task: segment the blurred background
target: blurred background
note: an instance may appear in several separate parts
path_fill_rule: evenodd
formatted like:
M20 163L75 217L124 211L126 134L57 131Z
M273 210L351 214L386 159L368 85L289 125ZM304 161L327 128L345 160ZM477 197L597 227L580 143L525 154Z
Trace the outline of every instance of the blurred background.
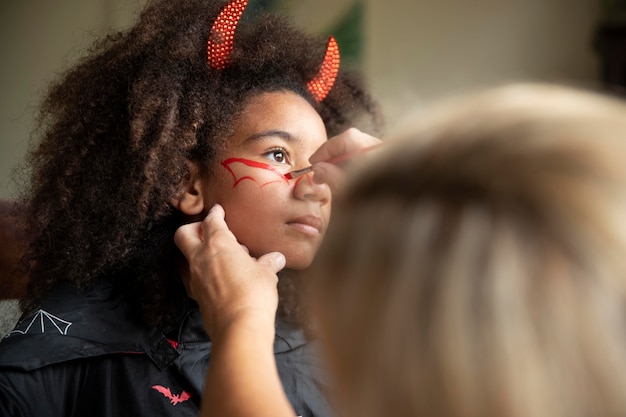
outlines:
M595 86L602 80L603 64L597 43L599 28L621 20L626 0L250 0L252 13L264 9L277 10L291 16L297 24L320 36L337 35L341 49L343 64L358 67L363 71L374 93L381 101L388 127L392 127L408 109L450 94L513 80L554 81ZM0 198L9 198L15 195L10 173L24 153L33 121L34 108L47 83L82 54L95 38L111 30L123 29L132 23L145 0L59 0L52 2L41 0L2 0L0 8L0 48L1 54L0 89Z
M411 109L445 96L509 81L551 81L620 91L626 77L626 43L623 28L626 0L250 0L251 14L266 9L289 14L298 25L321 36L337 35L342 55L342 64L362 69L375 96L380 100L387 124L390 129ZM16 195L11 173L26 151L36 105L48 82L82 55L93 40L109 31L124 29L132 23L146 0L2 0L0 7L0 56L0 198L11 198Z

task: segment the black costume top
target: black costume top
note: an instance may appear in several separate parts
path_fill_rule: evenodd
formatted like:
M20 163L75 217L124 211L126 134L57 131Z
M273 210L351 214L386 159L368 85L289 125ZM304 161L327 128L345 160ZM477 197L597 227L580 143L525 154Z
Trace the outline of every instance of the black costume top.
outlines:
M69 284L63 284L50 294L35 313L22 317L15 328L0 343L0 416L134 416L197 416L211 350L211 343L204 329L197 305L188 299L186 313L169 337L157 326L149 326L139 321L126 298L107 284L101 284L87 294L78 294ZM302 331L278 320L274 348L278 371L287 395L299 416L328 416L330 412L325 396L320 363L312 343L306 341Z

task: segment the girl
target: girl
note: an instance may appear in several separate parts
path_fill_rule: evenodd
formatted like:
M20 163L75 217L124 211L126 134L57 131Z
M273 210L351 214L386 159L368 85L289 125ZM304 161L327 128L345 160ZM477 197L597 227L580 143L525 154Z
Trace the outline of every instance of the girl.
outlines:
M102 39L85 59L53 85L42 105L39 145L29 154L30 182L23 200L23 217L29 244L26 256L29 278L28 296L22 300L23 318L0 344L0 415L197 415L211 347L194 302L188 298L178 276L187 269L173 242L174 230L184 223L203 217L211 206L220 202L228 211L227 222L252 256L281 251L287 269L281 279L281 317L276 323L274 351L286 392L298 415L327 415L322 377L314 350L296 324L298 309L294 302L292 272L308 267L328 226L331 198L328 186L312 182L311 175L289 180L285 173L308 165L308 159L326 139L352 126L358 119L377 125L375 107L356 77L338 69L338 52L332 39L327 46L274 16L240 20L246 1L237 0L225 5L203 0L188 0L180 2L158 1L149 4L133 29ZM273 276L284 265L282 256L268 271Z

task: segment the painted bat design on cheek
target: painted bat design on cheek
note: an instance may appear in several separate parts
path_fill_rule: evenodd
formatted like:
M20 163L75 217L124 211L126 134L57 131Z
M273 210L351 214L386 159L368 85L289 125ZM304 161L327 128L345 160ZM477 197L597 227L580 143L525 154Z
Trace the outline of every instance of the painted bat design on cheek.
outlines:
M234 181L233 188L234 188L246 179L256 183L261 188L274 183L282 183L289 186L290 182L286 177L284 173L280 172L277 168L269 164L259 162L243 158L230 158L221 162L222 166L232 175ZM299 177L293 184L294 186L305 177Z

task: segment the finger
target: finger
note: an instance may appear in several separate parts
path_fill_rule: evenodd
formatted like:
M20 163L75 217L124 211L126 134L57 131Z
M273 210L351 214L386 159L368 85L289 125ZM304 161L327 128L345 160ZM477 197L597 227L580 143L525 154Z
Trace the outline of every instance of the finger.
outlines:
M176 245L181 251L185 256L197 245L202 242L201 235L202 231L199 222L195 222L180 226L176 231L174 235L174 241Z
M215 204L209 211L206 217L202 222L202 228L204 236L208 237L213 234L220 232L227 232L232 234L225 221L225 212L223 208L220 204Z
M266 254L265 254L258 258L258 262L262 265L266 266L272 269L274 273L278 273L280 271L285 267L286 263L286 258L282 253L278 252L271 252Z
M324 143L310 156L309 161L312 164L327 161L334 157L344 154L351 150L352 145L347 144L349 133L347 131L334 137L330 138Z
M327 161L332 158L363 148L371 146L380 143L380 139L374 137L364 133L355 128L350 128L344 132L331 138L326 142L320 146L320 148L313 153L309 159L310 164Z
M202 227L206 248L210 254L214 255L221 252L226 251L232 255L244 253L249 256L248 249L241 246L236 237L229 228L225 220L225 211L221 205L217 204L211 208L211 209L205 218L202 222Z
M246 248L248 247L242 244L240 244L241 248L248 254L250 253L248 248Z
M345 177L343 170L336 165L322 162L313 165L313 181L318 184L327 184L333 194L339 192L342 187Z

